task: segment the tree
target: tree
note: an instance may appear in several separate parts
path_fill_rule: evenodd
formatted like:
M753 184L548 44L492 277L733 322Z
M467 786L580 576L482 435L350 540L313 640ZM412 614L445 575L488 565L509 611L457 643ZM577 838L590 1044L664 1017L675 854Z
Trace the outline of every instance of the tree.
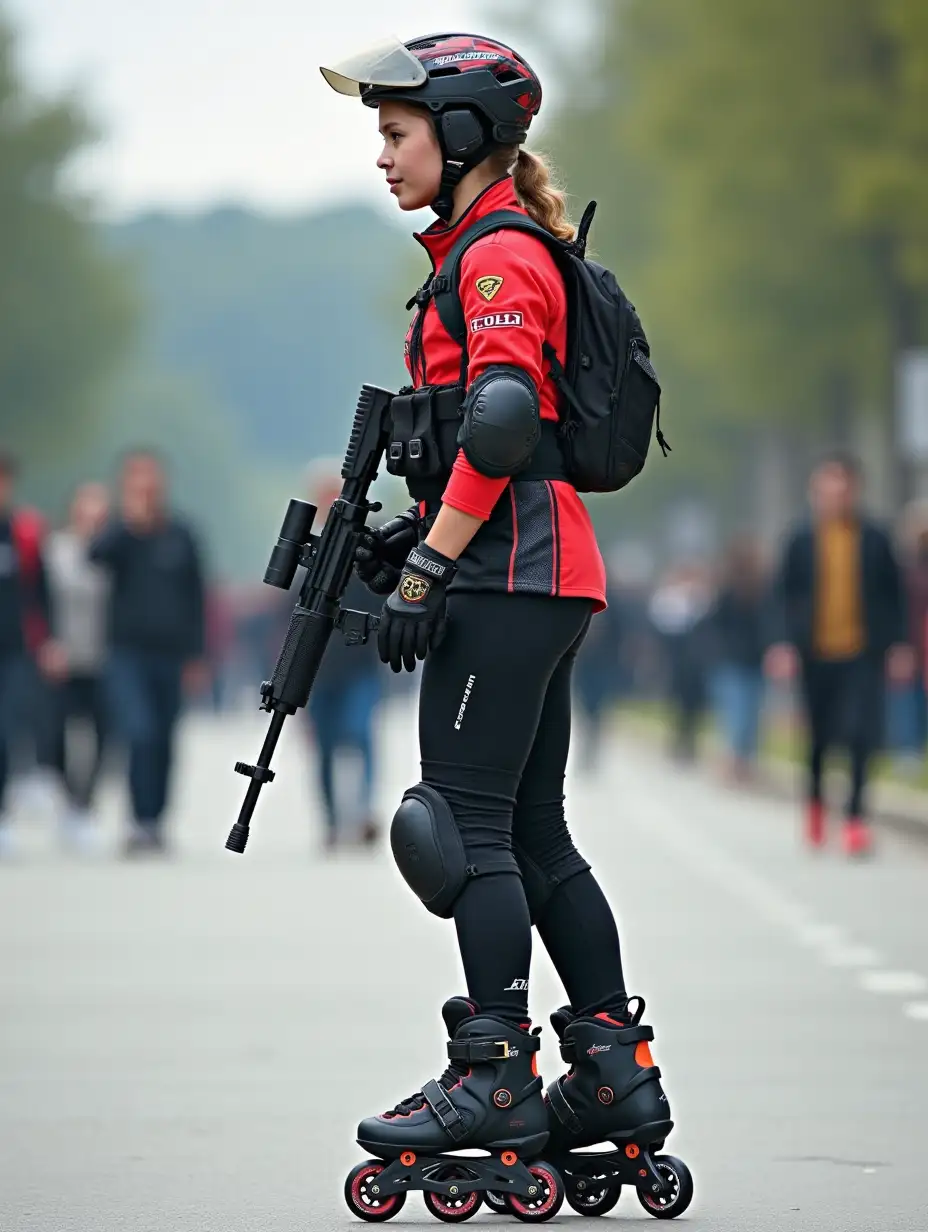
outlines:
M93 223L89 204L64 185L62 177L72 156L93 136L86 118L73 99L44 100L34 97L19 78L15 64L13 33L0 16L0 437L7 446L48 456L79 441L102 407L104 381L124 352L133 330L134 302L125 268L104 251Z

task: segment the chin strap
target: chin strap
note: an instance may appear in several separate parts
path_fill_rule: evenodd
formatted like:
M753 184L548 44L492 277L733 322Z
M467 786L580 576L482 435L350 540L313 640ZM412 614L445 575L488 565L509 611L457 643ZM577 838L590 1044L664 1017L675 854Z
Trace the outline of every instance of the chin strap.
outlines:
M445 158L438 196L431 202L431 208L442 221L448 222L452 216L454 205L454 191L466 172L471 167L466 167L463 161L453 160Z

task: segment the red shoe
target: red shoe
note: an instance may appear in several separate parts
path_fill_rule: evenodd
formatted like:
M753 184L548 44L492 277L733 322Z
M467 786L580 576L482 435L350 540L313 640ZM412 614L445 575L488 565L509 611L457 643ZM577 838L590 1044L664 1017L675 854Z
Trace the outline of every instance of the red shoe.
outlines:
M824 845L826 837L825 828L826 816L824 804L820 801L810 801L807 806L806 817L806 840L810 845L818 847Z
M845 823L843 837L845 851L849 856L856 857L868 855L872 847L872 837L869 825L860 819L848 819Z

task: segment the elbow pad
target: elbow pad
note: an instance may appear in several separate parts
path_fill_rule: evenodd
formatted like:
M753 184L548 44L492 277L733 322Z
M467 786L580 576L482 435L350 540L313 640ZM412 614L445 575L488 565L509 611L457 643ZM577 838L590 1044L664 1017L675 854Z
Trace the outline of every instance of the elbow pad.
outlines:
M489 368L475 380L468 391L463 404L463 422L458 435L458 441L469 463L480 473L490 478L502 478L515 474L528 463L540 439L541 429L539 397L533 382L524 370L513 366L497 365Z

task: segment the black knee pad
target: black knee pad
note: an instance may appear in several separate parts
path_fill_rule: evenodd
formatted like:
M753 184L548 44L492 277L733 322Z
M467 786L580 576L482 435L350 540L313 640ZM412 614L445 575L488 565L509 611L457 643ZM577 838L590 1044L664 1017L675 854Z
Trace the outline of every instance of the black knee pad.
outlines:
M405 792L403 800L392 821L390 837L393 856L401 875L430 912L442 918L451 918L454 904L465 884L468 876L464 847L452 811L444 798L436 789L420 783Z

